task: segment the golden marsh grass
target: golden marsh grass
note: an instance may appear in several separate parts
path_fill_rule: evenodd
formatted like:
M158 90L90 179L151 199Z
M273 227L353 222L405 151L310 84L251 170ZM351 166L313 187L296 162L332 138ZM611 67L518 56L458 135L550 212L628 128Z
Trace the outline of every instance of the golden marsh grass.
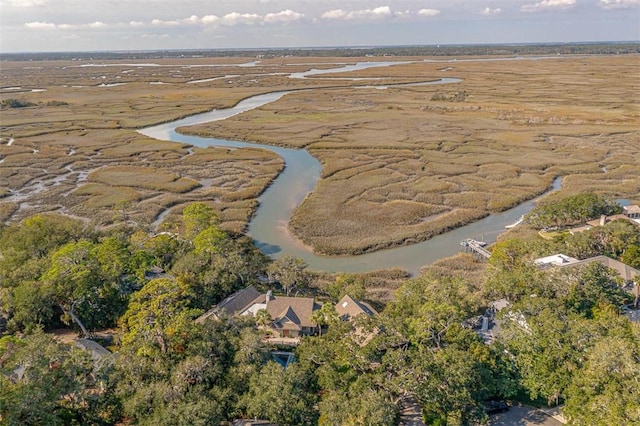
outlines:
M299 58L274 58L247 69L232 66L254 58L158 59L158 67L101 66L81 68L71 61L29 63L9 62L2 64L3 85L44 89L48 91L18 95L38 107L2 110L0 154L0 188L25 194L18 202L8 195L0 200L1 220L16 220L43 209L65 211L106 224L114 222L124 207L131 218L150 225L161 211L177 212L184 203L204 200L216 207L223 226L241 232L255 210L256 198L284 167L279 157L261 150L202 149L151 140L136 133L135 129L215 108L228 107L251 95L286 89L324 88L292 93L276 102L226 120L188 128L185 132L308 149L323 165L322 180L296 211L290 227L303 242L324 253L354 253L421 240L543 193L556 176L565 176L561 196L588 190L640 202L640 84L638 55L614 56L586 56L483 62L423 62L421 57L415 63L351 73L353 77L384 78L384 82L415 82L453 76L465 80L452 86L397 86L384 90L348 87L358 83L330 78L345 74L325 75L303 80L268 74L331 67L329 58L318 58L315 65L299 65ZM5 144L10 136L16 139L12 147ZM2 100L17 95L0 92ZM216 63L216 68L192 66ZM100 84L126 83L117 87ZM349 58L353 62L369 58Z
M324 253L356 253L418 240L497 211L502 211L545 191L556 176L566 176L561 194L592 190L617 198L640 199L640 156L639 55L620 57L581 57L532 60L449 63L446 72L441 64L417 63L352 73L353 77L452 77L464 78L464 82L449 86L394 87L386 90L341 88L321 91L292 93L277 102L224 121L197 126L187 132L306 148L323 164L322 181L294 214L290 225L303 242ZM451 101L462 91L467 95L462 102Z

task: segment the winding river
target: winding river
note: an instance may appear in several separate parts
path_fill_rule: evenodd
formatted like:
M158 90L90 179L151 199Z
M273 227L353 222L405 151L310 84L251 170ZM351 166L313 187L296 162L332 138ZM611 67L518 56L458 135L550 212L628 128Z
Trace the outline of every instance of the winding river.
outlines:
M304 149L292 149L259 144L185 135L176 132L176 128L224 119L278 100L290 91L282 91L253 96L242 101L232 108L216 110L167 123L142 129L138 132L152 138L183 143L201 147L215 146L241 148L248 147L270 150L280 156L285 161L285 169L259 198L260 205L248 228L248 233L263 252L275 258L283 254L293 255L304 260L312 270L332 272L363 272L383 269L398 268L416 275L421 267L441 258L453 255L460 250L460 242L467 237L488 242L494 242L497 235L504 231L506 225L514 222L533 207L534 200L523 203L514 208L498 214L494 214L478 221L432 238L424 242L355 256L318 256L289 233L287 225L292 212L314 188L320 177L321 164ZM335 73L396 64L368 62L331 70ZM462 80L453 78L445 78L413 85L457 83ZM306 73L297 73L291 78L303 78L309 75L325 73L330 71L311 70ZM550 191L557 190L562 182L558 177ZM388 86L359 86L384 89Z

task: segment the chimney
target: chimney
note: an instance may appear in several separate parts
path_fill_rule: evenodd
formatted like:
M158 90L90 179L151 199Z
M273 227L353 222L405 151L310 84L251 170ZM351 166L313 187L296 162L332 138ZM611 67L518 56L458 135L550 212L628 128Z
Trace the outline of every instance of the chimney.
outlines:
M272 291L270 290L268 290L266 294L265 303L266 305L271 300L273 300Z
M601 215L600 220L600 226L604 226L606 223L607 216L605 215Z

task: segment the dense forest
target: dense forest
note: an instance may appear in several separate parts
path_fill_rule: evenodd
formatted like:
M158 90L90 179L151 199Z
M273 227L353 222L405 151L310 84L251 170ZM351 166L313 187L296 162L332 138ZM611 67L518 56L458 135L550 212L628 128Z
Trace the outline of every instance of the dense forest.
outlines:
M640 269L640 227L622 219L579 233L558 232L551 238L539 238L535 228L558 226L558 212L542 205L531 213L528 229L495 244L480 280L460 269L456 271L427 267L422 276L407 280L378 315L343 322L329 309L323 310L326 331L303 339L294 351L296 361L284 368L274 360L255 317L194 320L232 293L249 285L276 292L312 295L329 307L345 294L366 299L365 282L357 275L339 275L322 281L298 259L270 260L257 250L249 238L220 230L213 210L201 202L185 207L179 232L154 234L129 226L101 230L69 217L44 213L0 229L0 328L0 421L7 425L108 424L189 425L228 424L235 418L260 418L282 425L397 425L399 403L409 396L419 402L427 425L484 424L488 401L505 400L537 405L564 405L564 415L575 425L639 424L640 420L640 327L623 315L624 307L634 303L633 294L625 289L615 272L597 263L571 268L538 268L533 259L560 252L580 259L603 254ZM56 340L49 331L66 327L106 345L115 355L97 362L87 352ZM485 341L473 325L495 300L504 299L509 306L495 315L502 329L495 339ZM564 203L592 217L612 205L590 194ZM98 331L108 328L117 330L114 341L101 341Z

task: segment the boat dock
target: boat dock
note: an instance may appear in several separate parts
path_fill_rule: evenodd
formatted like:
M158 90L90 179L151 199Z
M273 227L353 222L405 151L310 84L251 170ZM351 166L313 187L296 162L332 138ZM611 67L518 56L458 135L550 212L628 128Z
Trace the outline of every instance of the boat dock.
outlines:
M462 250L466 252L470 252L482 258L487 259L491 256L491 253L486 249L487 243L468 238L460 242Z
M524 219L524 215L522 215L515 223L511 224L505 226L505 229L510 229L515 227L523 223Z

